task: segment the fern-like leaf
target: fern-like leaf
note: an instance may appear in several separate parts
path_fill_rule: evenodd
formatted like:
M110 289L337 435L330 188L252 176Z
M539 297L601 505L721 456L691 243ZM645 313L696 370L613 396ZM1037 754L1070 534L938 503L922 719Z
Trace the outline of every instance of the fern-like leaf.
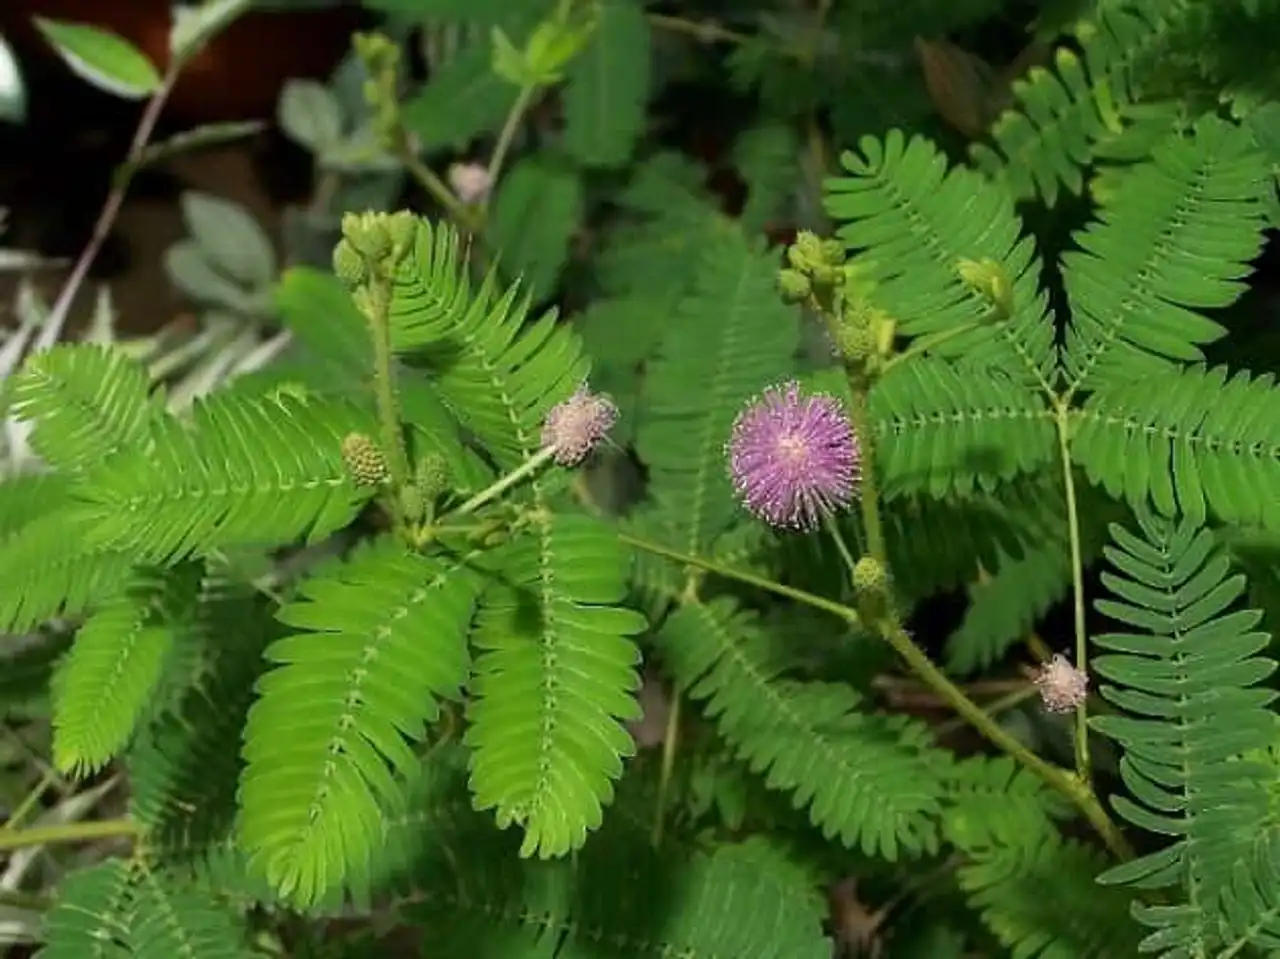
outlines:
M1224 336L1224 327L1192 310L1230 306L1244 290L1243 278L1261 247L1266 214L1265 199L1273 194L1266 163L1249 130L1209 115L1197 124L1193 136L1168 138L1157 147L1150 159L1123 174L1123 187L1102 207L1100 222L1075 235L1082 250L1063 255L1063 271L1072 313L1063 359L1068 392L1088 392L1130 384L1169 369L1173 363L1202 361L1202 347Z
M1025 236L1008 192L985 182L979 174L964 168L948 170L945 156L924 137L907 138L895 128L881 140L866 136L859 143L860 154L846 152L840 159L848 175L827 180L825 207L840 224L838 235L852 251L858 251L858 278L874 285L870 299L894 318L902 335L917 337L946 332L953 335L936 346L936 354L1002 370L1010 377L1050 392L1056 361L1053 325L1047 314L1047 297L1040 288L1040 265L1033 238ZM991 304L962 281L957 270L962 260L980 261L988 258L998 263L1011 279L1014 314L1001 322L990 322Z
M1101 881L1155 889L1181 884L1188 899L1182 906L1142 912L1157 927L1144 948L1171 957L1207 955L1218 938L1217 902L1232 880L1236 860L1249 854L1267 810L1267 793L1260 785L1266 768L1243 754L1264 750L1274 741L1275 725L1267 706L1277 694L1255 685L1272 673L1277 664L1261 655L1270 637L1255 630L1262 614L1250 609L1231 609L1246 589L1243 575L1232 574L1230 560L1211 532L1187 520L1175 522L1141 510L1136 533L1115 524L1106 556L1115 572L1103 573L1103 584L1115 598L1098 600L1097 611L1132 630L1093 636L1094 645L1109 652L1094 657L1090 665L1107 681L1099 690L1118 712L1092 718L1092 726L1122 746L1120 773L1129 794L1112 797L1116 813L1141 828L1175 839L1170 845L1106 872Z
M754 394L792 371L799 338L797 311L780 303L770 278L774 270L771 259L734 228L725 227L704 247L693 287L649 366L645 387L643 417L638 427L637 447L649 470L649 491L664 514L680 523L679 549L699 555L727 528L737 511L725 463L724 446L740 406Z
M1105 865L1105 856L1086 843L1063 839L1054 820L1064 818L1067 812L1060 798L1047 792L1040 781L1005 757L992 760L971 759L961 763L945 821L946 837L966 859L957 876L967 899L998 939L1019 959L1128 959L1137 954L1138 928L1131 917L1125 896L1097 886L1093 878Z
M474 290L460 261L458 235L452 227L420 221L414 254L401 263L393 296L391 322L393 347L429 371L432 388L459 422L474 434L501 468L512 469L538 450L542 423L551 406L567 397L586 377L589 367L576 334L549 312L528 323L529 303L513 288L499 295L493 274Z
M623 723L640 717L637 703L639 650L630 637L646 628L645 618L617 605L624 597L627 556L611 528L587 516L557 515L537 529L503 547L493 561L498 564L497 580L487 590L470 639L477 649L466 741L472 748L471 783L477 808L494 810L500 827L520 826L524 832L522 855L560 856L582 847L590 830L599 827L626 757L634 753L634 744Z
M53 756L57 768L80 777L100 770L126 746L157 690L169 659L173 656L182 631L190 629L197 584L196 570L174 570L162 578L155 574L140 576L122 596L102 606L82 625L69 652L55 670L51 683L54 711Z
M917 724L873 717L857 711L860 698L851 687L834 683L803 683L781 676L795 655L762 630L751 616L726 598L684 605L669 617L655 638L665 664L683 690L700 702L739 757L765 778L768 787L791 794L796 807L808 807L810 818L827 836L869 854L892 859L936 850L942 787L938 778L946 765L942 754L929 746L927 730Z
M206 891L189 884L173 881L172 877L152 868L141 869L136 886L133 921L128 932L132 959L168 959L180 956L186 959L253 959L258 954L249 947L247 925L235 907L211 898Z
M365 411L344 401L295 396L283 391L263 399L219 392L196 404L191 425L170 416L154 421L144 447L121 452L87 471L76 493L90 511L89 542L127 551L143 562L166 563L213 549L245 545L285 545L300 537L316 541L349 524L371 493L355 485L340 455L343 438L352 431L373 435L377 429Z
M776 865L745 845L726 845L709 854L659 858L635 840L589 847L578 869L567 863L536 863L517 869L476 865L447 885L437 882L426 892L424 905L412 909L412 916L432 931L432 954L439 959L472 959L476 956L521 955L560 959L588 956L610 959L640 956L748 956L760 959L826 959L833 945L824 935L808 890L784 881Z
M16 632L30 629L59 615L75 617L99 602L118 596L129 580L133 565L131 556L113 548L84 543L84 530L89 517L73 499L70 478L54 474L19 476L0 483L0 630Z
M134 911L133 890L134 875L130 864L114 859L72 873L60 884L57 901L44 923L44 944L36 959L134 959L127 939Z
M1071 447L1072 458L1109 494L1139 507L1151 503L1159 513L1183 515L1200 524L1210 516L1232 524L1280 529L1280 502L1272 493L1280 482L1280 463L1275 452L1280 446L1280 393L1271 374L1255 378L1246 373L1231 375L1222 368L1166 372L1094 395L1080 412Z
M309 907L341 884L350 865L366 858L382 839L382 802L395 802L402 794L401 778L417 769L418 761L409 744L424 739L427 724L438 716L441 700L458 699L467 675L466 630L478 588L476 575L454 561L410 553L395 540L382 539L300 588L301 598L280 609L279 620L299 631L271 644L265 656L278 665L258 680L259 697L250 710L245 728L238 836L255 866L284 897Z
M92 464L103 458L134 447L148 445L148 421L164 412L159 397L151 395L151 385L144 367L119 350L88 344L63 344L30 356L17 377L7 387L13 412L19 419L32 422L31 446L55 468L70 470Z
M1077 24L1071 32L1083 53L1083 59L1066 45L1055 49L1053 69L1035 67L1013 85L1014 106L1004 112L991 130L992 144L975 144L970 151L978 167L1007 186L1021 200L1038 194L1051 207L1064 189L1078 195L1084 186L1084 170L1098 149L1125 132L1126 122L1141 110L1134 105L1141 99L1140 66L1166 45L1171 24L1170 14L1185 5L1179 0L1168 3L1123 2L1100 4L1094 18Z

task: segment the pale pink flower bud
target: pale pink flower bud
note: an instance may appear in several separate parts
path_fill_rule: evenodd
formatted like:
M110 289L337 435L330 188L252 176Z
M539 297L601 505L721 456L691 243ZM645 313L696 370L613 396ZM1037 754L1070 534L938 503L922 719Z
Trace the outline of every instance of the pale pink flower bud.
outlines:
M476 203L486 196L491 186L489 176L485 167L476 163L454 163L449 167L448 177L451 188L464 204Z
M1039 690L1045 709L1054 713L1064 713L1073 711L1086 700L1089 679L1086 673L1074 667L1068 659L1061 654L1055 654L1049 663L1043 664L1034 681Z

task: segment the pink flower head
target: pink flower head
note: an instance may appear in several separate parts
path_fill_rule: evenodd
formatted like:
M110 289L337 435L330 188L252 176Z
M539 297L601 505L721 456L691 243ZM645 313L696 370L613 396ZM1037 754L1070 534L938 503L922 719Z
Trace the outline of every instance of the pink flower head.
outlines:
M615 423L618 415L617 406L605 395L592 393L584 383L566 400L553 407L546 416L542 434L542 446L554 448L554 460L562 466L574 466L582 462L608 433Z
M1049 663L1043 664L1034 681L1039 690L1041 698L1046 710L1056 713L1064 713L1073 711L1086 699L1088 687L1088 677L1085 672L1074 667L1068 659L1061 654L1055 654Z
M727 449L731 477L745 508L772 526L813 530L824 516L847 505L856 493L860 478L860 446L849 419L837 398L825 394L801 395L799 384L794 381L767 389L737 416Z

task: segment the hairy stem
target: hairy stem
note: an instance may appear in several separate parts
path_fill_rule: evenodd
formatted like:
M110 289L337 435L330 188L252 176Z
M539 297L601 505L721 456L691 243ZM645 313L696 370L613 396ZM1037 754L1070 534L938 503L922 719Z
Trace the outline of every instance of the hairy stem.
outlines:
M79 843L101 839L139 836L142 831L141 825L132 819L116 819L112 820L100 820L39 826L18 830L0 829L0 852L45 845Z
M862 470L860 500L867 552L887 569L888 567L875 471L874 444L868 409L868 396L867 391L854 384L850 415L861 452Z
M1068 409L1060 404L1055 413L1066 501L1072 581L1073 610L1075 645L1074 667L1083 672L1087 672L1087 629L1083 574L1083 561L1078 506L1071 460ZM1083 783L1088 784L1091 778L1088 727L1088 709L1086 696L1076 708L1074 738L1076 772Z
M382 446L387 456L392 488L391 507L397 528L403 532L403 519L397 495L410 481L410 469L395 389L389 320L389 314L392 295L391 284L388 278L375 271L370 288L372 309L368 319L374 351L374 384Z

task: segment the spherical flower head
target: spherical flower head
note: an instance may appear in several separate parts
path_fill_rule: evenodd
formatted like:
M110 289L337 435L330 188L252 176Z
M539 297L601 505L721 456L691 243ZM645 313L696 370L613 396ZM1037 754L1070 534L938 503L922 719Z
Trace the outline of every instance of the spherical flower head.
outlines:
M617 420L618 408L606 395L592 393L584 383L566 400L553 407L546 416L542 434L542 446L554 449L553 459L562 466L575 466L582 462L608 433Z
M860 447L850 421L838 399L826 394L802 395L798 382L790 382L767 389L737 416L727 448L731 478L745 508L772 526L807 530L815 528L825 516L847 505L856 494L860 478Z
M1068 659L1061 654L1055 654L1049 663L1043 665L1035 679L1045 709L1054 713L1065 713L1074 711L1086 699L1088 688L1088 677L1085 672L1074 667Z

